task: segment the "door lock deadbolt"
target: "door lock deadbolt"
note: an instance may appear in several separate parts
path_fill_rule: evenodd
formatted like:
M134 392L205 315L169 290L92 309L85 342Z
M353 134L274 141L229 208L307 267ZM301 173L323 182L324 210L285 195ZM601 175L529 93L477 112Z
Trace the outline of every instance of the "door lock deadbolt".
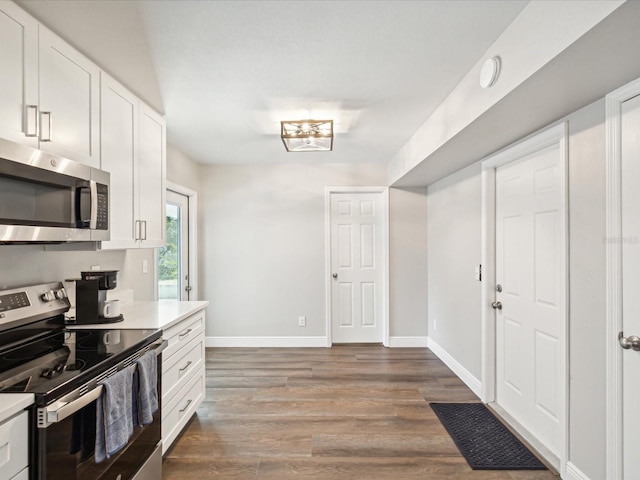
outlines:
M502 285L498 284L496 287L496 291L498 292L502 292L503 288L502 289Z

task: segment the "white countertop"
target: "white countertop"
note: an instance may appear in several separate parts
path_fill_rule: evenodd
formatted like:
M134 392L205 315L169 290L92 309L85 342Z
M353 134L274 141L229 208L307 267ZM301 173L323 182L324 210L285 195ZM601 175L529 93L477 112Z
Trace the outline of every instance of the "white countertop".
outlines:
M0 395L0 423L6 420L30 405L34 402L34 394L14 393L4 393Z
M68 325L69 328L80 329L166 329L195 313L205 308L209 305L209 301L187 301L161 300L156 302L152 301L146 302L134 302L122 305L121 312L125 319L121 322L102 324L80 325Z

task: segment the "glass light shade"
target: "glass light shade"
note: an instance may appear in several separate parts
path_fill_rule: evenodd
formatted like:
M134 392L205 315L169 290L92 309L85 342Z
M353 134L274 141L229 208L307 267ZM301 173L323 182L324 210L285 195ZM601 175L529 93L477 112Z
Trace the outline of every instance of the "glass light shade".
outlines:
M300 120L298 121L281 121L281 138L288 152L332 151L333 141L333 120Z

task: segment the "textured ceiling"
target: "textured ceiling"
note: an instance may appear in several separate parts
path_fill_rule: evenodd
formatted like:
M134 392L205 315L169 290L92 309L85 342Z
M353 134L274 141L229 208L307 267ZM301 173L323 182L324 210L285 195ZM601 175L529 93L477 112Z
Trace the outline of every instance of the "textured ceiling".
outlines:
M527 1L292 1L115 1L25 0L18 3L97 62L167 116L169 142L199 163L355 162L386 162L393 156L526 5ZM286 153L279 137L279 121L300 118L334 119L336 131L333 153Z

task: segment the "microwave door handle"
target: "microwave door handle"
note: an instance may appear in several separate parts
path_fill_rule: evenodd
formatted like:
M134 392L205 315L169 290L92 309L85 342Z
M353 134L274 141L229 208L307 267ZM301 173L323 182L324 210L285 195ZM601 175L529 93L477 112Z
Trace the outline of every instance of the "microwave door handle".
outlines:
M85 228L90 227L90 224L93 211L93 196L91 193L91 182L82 180L76 184L76 228ZM90 203L89 208L85 208L88 199ZM87 199L86 192L88 188L90 195ZM84 215L88 214L89 218L84 217Z
M97 184L96 181L92 180L90 182L91 205L90 222L90 229L96 230L97 226L98 202Z

